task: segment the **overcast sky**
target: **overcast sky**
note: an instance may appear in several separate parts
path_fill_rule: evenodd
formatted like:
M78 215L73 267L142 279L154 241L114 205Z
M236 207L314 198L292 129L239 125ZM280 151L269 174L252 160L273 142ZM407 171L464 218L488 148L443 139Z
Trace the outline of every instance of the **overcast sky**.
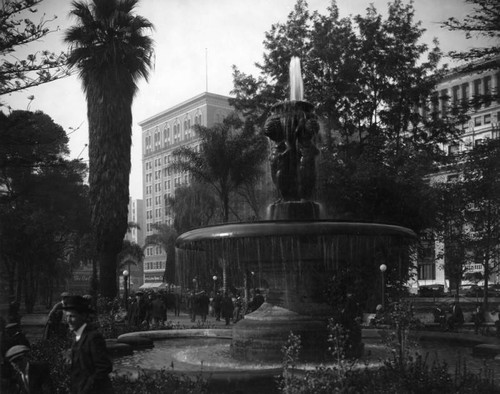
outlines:
M139 82L139 90L133 105L133 137L131 182L130 193L133 198L142 198L141 130L137 123L205 91L207 79L209 92L228 95L232 89L232 64L247 74L257 75L254 63L262 60L264 34L275 22L285 22L289 13L293 10L296 0L140 0L136 13L151 21L156 28L151 34L155 42L155 67L148 81ZM88 140L88 129L86 117L86 104L80 82L75 75L34 88L2 97L2 101L13 109L21 109L40 110L48 114L70 134L70 157L88 159L88 152L85 146ZM461 18L471 10L461 0L415 0L416 20L421 20L427 31L423 39L430 44L434 37L438 38L444 51L467 48L478 43L464 38L461 32L452 33L440 27L440 22L451 16ZM54 28L59 27L58 31L22 50L32 52L41 49L59 52L66 49L62 39L65 29L74 21L69 16L71 0L45 0L37 7L39 12L30 16L34 21L45 13L46 20L58 16L49 26ZM370 3L374 4L381 14L386 12L388 0L337 0L341 16L363 14ZM325 13L330 0L308 0L309 9ZM27 97L32 95L36 96L31 105Z

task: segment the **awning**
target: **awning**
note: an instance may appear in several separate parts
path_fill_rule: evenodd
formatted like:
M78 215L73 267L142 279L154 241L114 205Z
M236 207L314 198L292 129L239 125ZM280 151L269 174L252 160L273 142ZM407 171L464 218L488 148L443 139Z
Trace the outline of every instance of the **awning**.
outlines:
M145 283L138 288L142 290L149 289L159 289L164 288L168 285L166 283L160 282L148 282L150 283Z

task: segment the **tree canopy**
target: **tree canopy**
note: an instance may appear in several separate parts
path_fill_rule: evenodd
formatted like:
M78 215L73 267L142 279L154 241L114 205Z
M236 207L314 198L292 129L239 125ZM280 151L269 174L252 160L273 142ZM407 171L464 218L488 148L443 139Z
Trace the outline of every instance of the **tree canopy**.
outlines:
M247 127L235 116L230 116L221 123L209 128L196 124L195 131L201 139L199 150L189 146L183 146L176 149L173 153L174 161L171 166L176 170L189 173L196 182L207 184L217 198L219 204L222 222L227 222L230 216L231 208L231 200L243 186L258 180L262 172L261 164L267 152L267 143L261 135L256 134L252 125Z
M0 53L2 57L0 64L0 95L6 94L46 83L69 75L69 71L66 65L67 57L65 53L56 54L47 50L39 51L26 55L26 59L19 59L11 54L19 48L39 40L56 30L50 28L49 25L56 17L51 20L46 20L43 15L39 21L33 21L29 15L37 12L36 5L44 0L4 0L0 12Z
M1 274L8 281L10 294L19 297L24 293L27 309L31 310L43 283L45 289L51 289L63 280L69 272L67 257L75 247L74 234L82 234L89 230L87 209L88 203L87 187L82 183L87 170L86 165L78 160L66 160L67 148L67 137L63 129L52 121L50 117L40 112L14 111L8 116L1 114L0 131L0 259Z
M464 119L456 116L441 119L433 111L430 99L436 84L446 70L439 65L442 55L437 42L430 48L421 41L424 30L416 19L413 4L405 4L399 0L390 2L385 17L372 5L368 7L366 14L340 18L337 2L332 0L325 15L309 11L306 0L298 0L286 22L274 24L266 34L264 43L265 51L262 62L256 63L261 73L258 77L247 75L234 67L233 106L259 124L268 116L271 105L288 97L288 65L291 58L297 56L301 59L304 83L304 98L312 103L322 125L319 144L320 153L318 199L322 200L330 216L400 223L418 231L429 226L433 219L430 201L432 192L423 178L441 158L443 153L437 144L455 140L461 133L460 124Z

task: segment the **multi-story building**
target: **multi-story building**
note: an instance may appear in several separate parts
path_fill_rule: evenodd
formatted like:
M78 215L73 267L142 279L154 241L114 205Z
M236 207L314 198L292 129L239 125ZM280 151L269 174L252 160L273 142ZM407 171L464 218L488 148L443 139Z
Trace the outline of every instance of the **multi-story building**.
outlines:
M500 138L500 100L495 99L487 100L474 100L475 97L485 96L493 96L499 92L500 67L498 61L492 69L478 73L467 72L459 68L448 74L437 86L435 99L430 101L434 104L434 111L444 114L452 108L461 104L467 104L470 108L468 113L470 117L469 121L463 125L463 133L458 143L441 144L441 148L450 155L463 154L487 138ZM423 248L418 260L418 285L442 284L447 288L449 284L445 276L445 264L446 256L443 242L439 241L439 237L430 236L428 240L423 240ZM431 182L448 182L456 180L460 175L454 166L444 167L436 174L431 177ZM472 264L466 268L468 272L476 272L484 270L481 264Z
M142 133L143 189L144 209L145 216L143 224L145 231L145 237L154 233L153 225L162 223L171 225L174 219L166 209L165 202L166 197L173 195L176 188L190 182L190 174L172 170L169 166L172 160L172 152L181 145L185 145L198 149L200 142L194 131L193 126L197 124L211 128L215 123L221 123L233 109L229 104L226 96L205 92L140 122ZM150 245L145 248L144 271L144 287L158 287L162 285L166 264L166 253L160 245ZM173 278L165 278L167 282L173 283Z

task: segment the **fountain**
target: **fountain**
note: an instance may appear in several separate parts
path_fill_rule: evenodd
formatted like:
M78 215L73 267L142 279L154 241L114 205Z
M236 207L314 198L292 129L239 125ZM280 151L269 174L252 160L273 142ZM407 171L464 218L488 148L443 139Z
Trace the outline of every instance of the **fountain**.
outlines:
M303 360L322 360L326 357L328 331L327 322L337 309L337 320L347 324L353 332L350 345L351 355L358 357L362 351L360 331L354 323L353 299L361 309L373 303L380 303L380 283L376 278L381 263L387 264L389 276L402 278L409 267L409 246L416 236L411 230L393 225L333 221L320 219L320 205L312 200L316 177L315 162L319 152L314 142L320 127L312 104L304 100L299 58L293 58L290 64L290 99L274 105L264 127L264 133L272 141L271 166L272 177L281 198L270 206L268 220L260 222L226 224L201 228L184 233L176 241L178 282L188 288L195 277L197 284L209 289L213 276L220 276L245 292L250 288L262 288L266 293L266 302L257 310L247 315L233 327L231 351L235 359L276 361L282 359L282 348L291 332L300 336L303 350L301 356ZM326 294L338 294L333 306Z

